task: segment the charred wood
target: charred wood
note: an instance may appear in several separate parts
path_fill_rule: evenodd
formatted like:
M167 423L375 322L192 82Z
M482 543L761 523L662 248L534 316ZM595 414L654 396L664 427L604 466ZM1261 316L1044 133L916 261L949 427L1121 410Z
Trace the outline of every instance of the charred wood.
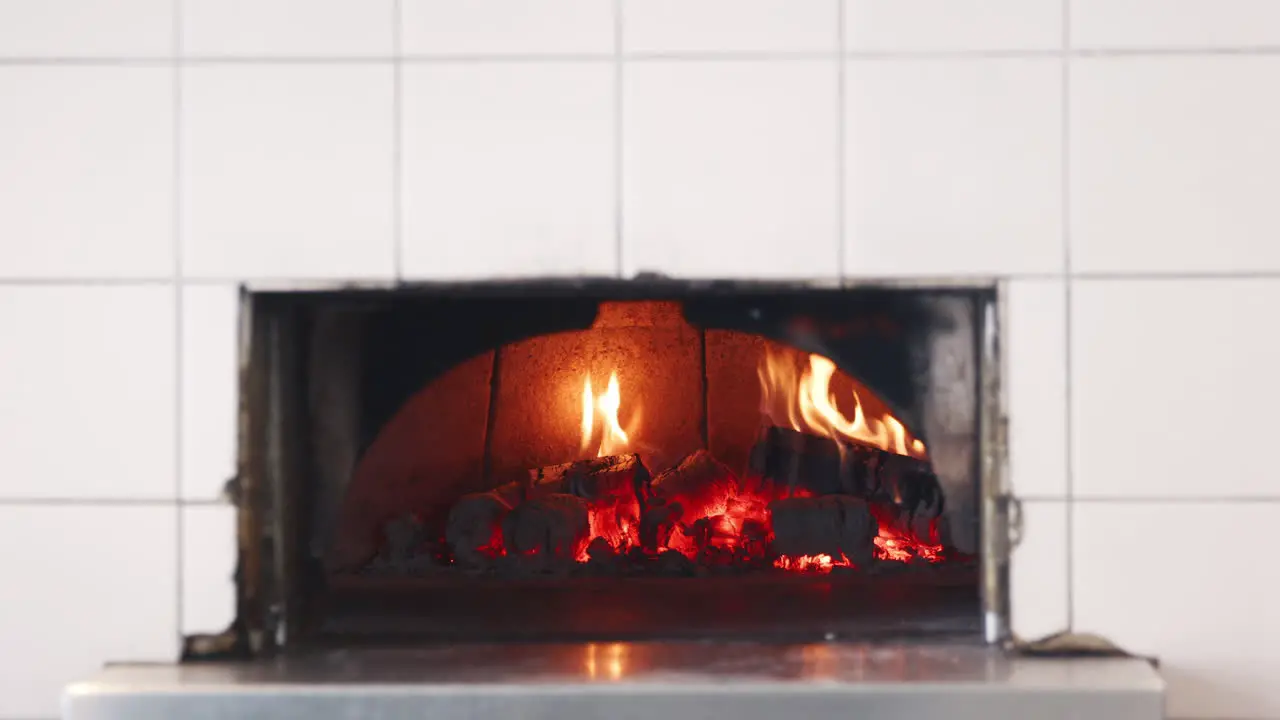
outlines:
M531 486L551 486L560 488L559 492L570 494L592 502L628 496L641 497L646 494L651 475L637 454L595 458L529 470L529 480Z
M738 478L729 467L720 462L706 450L700 449L686 456L681 462L657 475L652 481L652 492L655 504L678 500L691 507L701 506L720 493L738 488Z
M555 494L536 500L531 500L516 507L504 517L502 524L504 546L508 555L529 560L531 565L548 568L558 563L574 562L586 546L589 536L588 507L583 499L567 494Z
M654 552L667 547L672 534L679 525L683 514L683 506L677 502L671 502L660 505L650 505L643 514L640 521L640 542L643 549L649 552Z
M763 430L751 452L749 468L753 474L790 487L803 487L817 494L843 494L894 505L915 516L937 517L944 511L944 499L941 487L929 464L925 461L860 444L842 442L785 428L769 427Z
M791 556L828 555L836 559L842 554L855 564L867 564L874 556L874 540L878 532L878 525L864 499L846 495L829 495L817 497L781 499L770 504L774 535L772 546L774 553Z
M383 527L385 559L391 563L405 563L417 554L426 539L425 525L411 513L387 521Z
M502 522L511 509L508 503L495 492L464 495L451 507L446 526L446 541L452 552L456 562L465 567L483 567L501 552L503 535Z

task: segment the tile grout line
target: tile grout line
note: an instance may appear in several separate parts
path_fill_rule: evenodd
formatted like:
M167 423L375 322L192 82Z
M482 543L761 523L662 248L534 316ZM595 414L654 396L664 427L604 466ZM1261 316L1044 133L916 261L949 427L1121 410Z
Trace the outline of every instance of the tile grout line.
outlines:
M219 498L201 498L185 499L130 497L113 498L109 497L0 497L0 506L52 506L103 507L165 507L169 506L180 507L232 507L227 500Z
M619 58L627 62L708 61L793 61L824 60L834 56L845 59L890 60L935 59L1055 59L1065 56L1075 58L1176 57L1205 56L1280 56L1280 46L1263 45L1239 47L1127 47L1083 49L952 50L844 51L839 53L792 51L720 52L548 53L403 55L207 55L176 56L172 58L139 56L16 56L0 57L0 66L43 65L152 65L156 66L218 64L372 64L417 63L424 64L558 62L613 62ZM614 0L617 7L622 0Z
M623 45L624 0L614 0L614 28L613 77L614 81L613 112L614 191L615 273L618 278L623 278L625 273L624 254L625 250L624 229L625 225L623 192L624 134L623 112L624 108L623 87L624 78Z
M847 176L847 166L846 153L847 145L846 130L847 64L845 60L846 43L845 26L846 0L838 0L836 26L838 55L835 61L837 70L836 125L836 163L837 167L835 195L837 242L836 254L838 279L841 287L846 284L847 234L847 213L845 199Z
M393 58L392 71L393 75L392 122L393 155L392 160L392 211L393 271L396 282L404 282L403 244L403 109L402 0L394 0L392 7L392 40Z
M1073 424L1072 303L1071 210L1070 119L1071 97L1070 87L1071 73L1071 0L1062 0L1062 14L1061 123L1061 171L1062 229L1064 286L1065 382L1065 450L1064 459L1068 501L1065 506L1066 522L1066 542L1067 624L1068 630L1075 630L1074 604L1074 499Z
M1068 279L1078 282L1128 281L1133 282L1205 281L1222 280L1245 281L1280 281L1280 270L1264 270L1177 272L1090 271L1074 272L1020 272L993 274L960 272L949 274L936 273L892 275L843 274L847 283L880 283L891 285L897 282L941 282L966 281L978 283L1000 280L1059 280ZM302 289L313 289L363 283L374 285L394 285L395 278L376 275L331 277L279 276L246 277L242 276L183 276L183 286L272 285L298 286ZM40 276L36 277L0 277L0 287L45 286L146 286L167 285L173 282L172 272L163 276L109 277ZM823 282L831 278L803 277L794 279L796 283ZM732 280L743 278L725 277L707 277L703 280ZM564 279L551 276L544 279ZM793 279L784 279L778 282L789 282Z
M184 328L184 290L182 279L184 267L183 246L183 185L182 181L183 159L183 67L180 61L184 47L183 38L183 0L173 0L173 21L172 25L174 56L171 66L173 74L173 127L173 242L174 254L173 279L175 298L175 427L174 448L176 504L176 550L177 574L175 579L177 634L179 653L182 647L185 622L184 612L185 536L183 499L184 441Z

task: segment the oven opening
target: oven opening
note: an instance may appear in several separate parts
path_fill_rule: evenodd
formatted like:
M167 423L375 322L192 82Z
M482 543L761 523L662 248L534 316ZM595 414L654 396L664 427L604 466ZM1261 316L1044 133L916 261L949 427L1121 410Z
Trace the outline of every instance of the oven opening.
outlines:
M603 281L453 285L305 292L245 292L242 307L241 463L235 489L240 509L237 641L252 649L434 642L681 639L982 638L990 590L984 589L982 427L986 394L982 334L994 291L969 288L819 288L751 284Z

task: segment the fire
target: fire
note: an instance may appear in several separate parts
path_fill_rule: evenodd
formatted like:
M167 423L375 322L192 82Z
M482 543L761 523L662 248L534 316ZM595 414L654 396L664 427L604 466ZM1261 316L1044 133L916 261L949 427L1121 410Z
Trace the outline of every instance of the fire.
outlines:
M848 419L837 406L837 396L830 386L837 369L835 363L824 356L813 354L808 355L808 367L799 372L789 356L769 350L758 369L761 386L761 411L776 425L835 439L860 443L898 454L927 459L924 442L911 436L902 423L887 411L874 414L867 410L855 387L850 389L854 417Z
M817 555L806 555L797 557L783 556L778 557L773 563L774 567L790 571L801 572L807 572L830 573L833 567L851 567L852 563L842 553L838 559L833 559L830 555L824 554Z
M595 416L599 415L602 422L602 428L596 456L601 457L618 454L626 450L629 442L628 434L619 424L618 413L621 406L621 395L616 370L610 376L605 392L597 397L593 393L590 375L584 379L582 399L581 448L583 452L588 452L594 439Z

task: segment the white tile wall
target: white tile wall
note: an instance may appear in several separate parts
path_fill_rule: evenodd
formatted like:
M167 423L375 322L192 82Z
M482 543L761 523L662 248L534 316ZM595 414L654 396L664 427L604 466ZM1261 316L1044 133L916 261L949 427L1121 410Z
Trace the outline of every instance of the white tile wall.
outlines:
M1280 498L1280 484L1255 453L1272 445L1277 425L1272 413L1280 401L1280 342L1271 330L1280 299L1280 278L1192 279L1089 280L1075 282L1072 295L1072 422L1076 495L1092 497L1195 498Z
M1071 34L1073 46L1083 48L1228 48L1273 46L1280 42L1280 5L1270 0L1071 0Z
M189 277L240 278L384 278L393 276L394 171L393 68L376 64L191 65L183 70L182 204L181 233L184 273Z
M1006 372L1003 378L1007 402L1009 470L1011 484L1016 494L1022 497L1065 499L1068 493L1067 453L1067 408L1068 398L1067 317L1066 282L1060 279L1015 279L1006 284L1007 298L1005 323L1001 338L1005 355Z
M238 325L239 293L235 286L228 284L213 285L187 285L182 290L182 316L181 361L182 398L181 411L182 447L181 498L185 500L206 501L220 499L226 482L236 474L237 448L239 375L238 362Z
M845 165L846 273L856 276L1049 273L1062 271L1062 101L1060 61L1045 59L978 59L963 61L950 59L850 61L847 68Z
M164 67L52 65L0 65L0 276L13 278L66 277L169 277L173 266L173 69ZM5 13L12 3L0 3L0 14Z
M485 63L411 66L405 69L403 182L405 198L414 198L404 205L404 274L416 278L467 278L572 275L616 275L618 259L616 236L615 72L606 63Z
M130 506L61 505L29 506L0 503L0 558L6 575L0 603L0 718L56 717L62 685L95 672L106 658L158 661L172 660L179 648L177 601L176 510L172 505Z
M1063 0L845 0L844 11L846 43L849 50L874 52L1055 50L1062 47Z
M1010 575L1010 601L1012 630L1019 639L1034 640L1068 629L1070 624L1068 549L1068 502L1064 500L1029 500L1022 503L1023 536L1011 554Z
M624 69L622 161L623 269L627 277L646 270L687 277L833 278L839 276L838 253L837 68L833 62L811 61L776 62L724 61L689 63L666 61L633 64Z
M513 55L612 54L616 46L614 3L597 0L487 0L483 2L459 2L455 0L401 0L401 48L407 55Z
M1071 131L1073 266L1078 271L1155 272L1248 272L1280 270L1280 210L1270 190L1280 182L1280 103L1265 88L1280 86L1280 55L1203 56L1097 57L1074 63L1072 77Z
M227 629L235 618L235 586L234 577L237 561L237 517L235 508L228 505L194 505L182 507L182 602L181 629L184 634L217 634Z
M4 349L0 357L0 457L4 458L3 498L55 499L173 499L175 495L175 342L174 291L158 284L142 286L39 285L0 285L0 333Z
M409 0L372 2L263 0L88 0L0 0L0 457L0 545L8 580L0 594L0 719L55 715L57 686L108 659L173 659L179 630L218 630L229 619L229 509L215 500L232 467L235 284L247 278L394 278L655 270L686 277L820 278L869 275L994 276L1005 287L1012 486L1026 497L1026 535L1013 560L1014 630L1028 638L1064 627L1097 632L1164 660L1172 717L1279 717L1276 580L1266 531L1280 488L1266 457L1279 390L1272 316L1280 303L1279 223L1269 193L1276 186L1280 12L1270 0L1016 0L540 0Z
M835 52L839 42L839 0L622 0L623 22L623 49L629 53L777 52Z
M181 17L183 50L186 54L196 56L312 56L331 57L363 56L388 57L394 52L394 0L183 0Z
M1104 634L1131 652L1158 656L1168 683L1167 712L1171 718L1280 718L1280 695L1275 688L1275 678L1280 675L1280 632L1275 599L1280 590L1280 566L1270 559L1276 503L1222 502L1199 503L1145 502L1141 503L1076 503L1073 520L1074 619L1077 630Z
M173 0L4 0L0 5L0 57L45 58L149 58L171 56L174 48L173 20L175 9Z

